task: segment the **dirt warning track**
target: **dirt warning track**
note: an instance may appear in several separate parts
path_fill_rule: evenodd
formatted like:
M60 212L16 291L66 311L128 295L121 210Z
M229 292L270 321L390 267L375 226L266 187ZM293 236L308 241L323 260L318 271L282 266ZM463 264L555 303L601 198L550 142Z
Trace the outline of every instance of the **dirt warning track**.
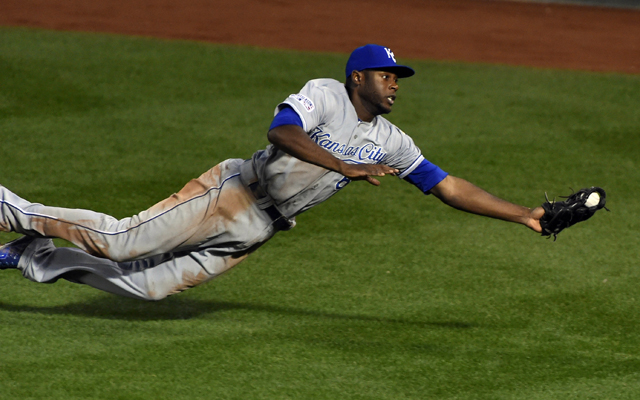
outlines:
M295 0L237 0L232 2L219 0L104 0L97 2L81 0L3 0L0 4L0 25L35 27L58 30L105 32L169 38L190 39L220 43L253 45L262 47L349 53L355 47L368 43L379 43L390 47L402 58L417 58L526 65L540 67L640 73L640 10L551 4L482 0L405 0L394 2L383 0L327 0L320 2L302 2Z

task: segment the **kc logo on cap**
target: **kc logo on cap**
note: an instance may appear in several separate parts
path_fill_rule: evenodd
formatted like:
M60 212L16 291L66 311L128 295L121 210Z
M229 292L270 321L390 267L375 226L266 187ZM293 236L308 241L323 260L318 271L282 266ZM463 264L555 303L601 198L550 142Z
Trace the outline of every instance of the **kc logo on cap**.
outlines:
M391 58L394 62L395 63L396 61L394 53L388 48L385 47L385 49L389 58Z

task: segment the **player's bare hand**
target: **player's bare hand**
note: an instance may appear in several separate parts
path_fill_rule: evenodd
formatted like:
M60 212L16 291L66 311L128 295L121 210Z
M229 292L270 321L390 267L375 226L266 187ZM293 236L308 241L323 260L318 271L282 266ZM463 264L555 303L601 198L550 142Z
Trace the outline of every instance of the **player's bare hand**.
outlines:
M540 223L540 219L544 215L545 211L542 207L537 207L532 209L528 219L525 224L529 228L541 234L542 230Z
M365 180L371 184L376 186L380 186L380 181L374 178L374 176L379 177L387 175L394 175L400 172L399 170L382 164L348 164L344 163L341 169L340 173L351 180Z

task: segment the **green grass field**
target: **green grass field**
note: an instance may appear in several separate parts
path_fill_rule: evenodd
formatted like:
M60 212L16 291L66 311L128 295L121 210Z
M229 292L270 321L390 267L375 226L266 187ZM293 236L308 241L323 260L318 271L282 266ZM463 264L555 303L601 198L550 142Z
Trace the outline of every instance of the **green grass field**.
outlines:
M546 190L551 197L570 193L570 188L597 185L607 189L611 213L603 212L561 234L555 243L519 226L454 211L394 177L385 178L379 188L359 182L299 218L296 229L280 234L238 267L217 280L154 304L122 298L63 281L50 285L31 283L14 270L0 272L0 399L556 399L640 399L640 272L638 268L640 189L640 76L633 76L405 60L417 70L416 77L403 81L391 120L412 136L431 162L508 200L531 206L540 205ZM341 77L347 55L307 53L103 35L0 28L0 183L31 201L66 207L89 208L126 218L179 190L185 182L228 157L246 158L267 144L266 131L276 104L313 77ZM0 234L1 243L17 235Z

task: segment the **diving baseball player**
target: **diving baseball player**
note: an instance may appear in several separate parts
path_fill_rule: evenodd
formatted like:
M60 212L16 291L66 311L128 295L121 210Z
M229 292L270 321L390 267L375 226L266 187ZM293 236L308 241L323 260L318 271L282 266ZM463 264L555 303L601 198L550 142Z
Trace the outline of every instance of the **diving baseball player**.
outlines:
M502 200L464 180L450 175L425 159L411 138L383 117L392 110L399 87L398 79L412 76L415 72L409 67L397 64L393 52L385 47L370 44L353 50L347 63L345 84L332 79L312 79L297 93L291 95L277 106L268 134L271 145L255 153L250 160L232 159L224 161L185 185L181 191L135 216L119 220L107 215L88 210L57 208L28 202L0 185L0 230L20 233L24 236L0 248L0 269L17 268L26 278L38 282L53 282L61 278L125 296L148 300L157 300L215 278L240 262L279 231L292 229L297 215L326 200L355 180L364 180L376 186L380 184L376 177L392 174L409 182L426 194L432 194L448 205L469 212L518 223L540 232L540 218L544 213L541 207L531 209ZM64 238L79 248L56 248L50 238Z

